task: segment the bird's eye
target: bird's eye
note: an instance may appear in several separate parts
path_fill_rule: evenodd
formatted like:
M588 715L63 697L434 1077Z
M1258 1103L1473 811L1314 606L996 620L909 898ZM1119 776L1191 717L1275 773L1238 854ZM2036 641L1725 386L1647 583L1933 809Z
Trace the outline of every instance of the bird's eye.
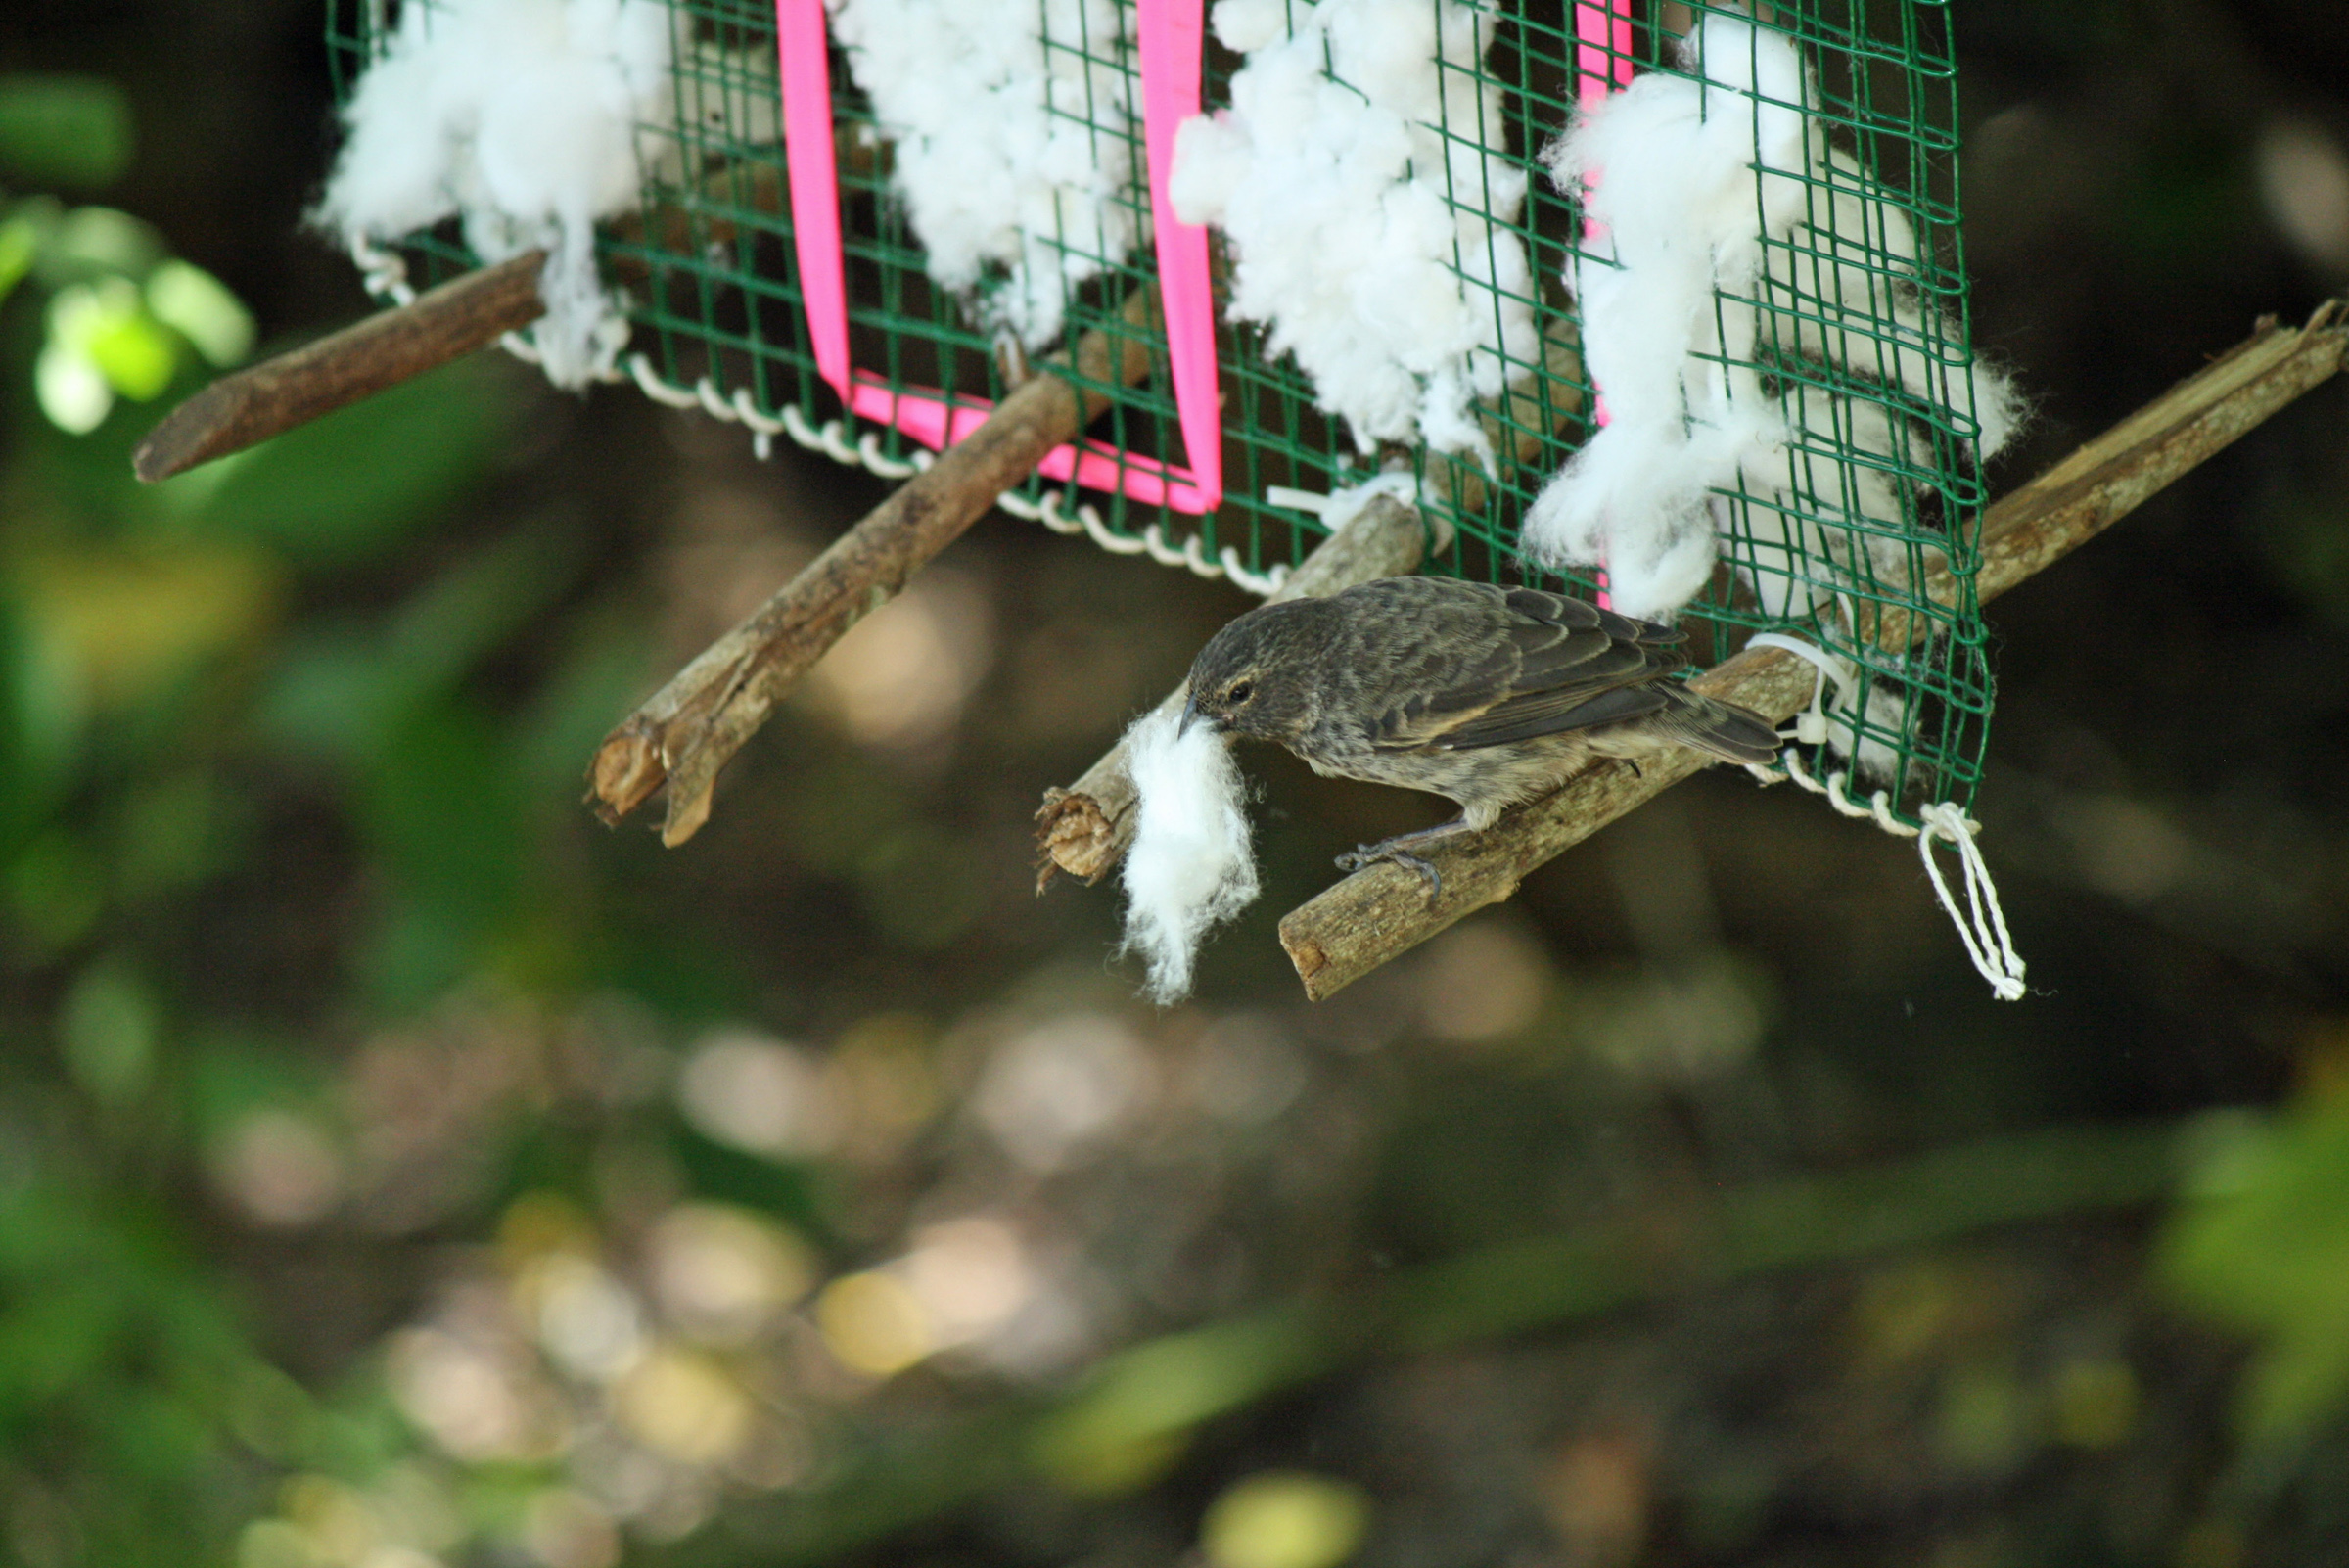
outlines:
M1233 703L1243 703L1253 695L1253 681L1244 679L1234 683L1227 691L1226 700Z

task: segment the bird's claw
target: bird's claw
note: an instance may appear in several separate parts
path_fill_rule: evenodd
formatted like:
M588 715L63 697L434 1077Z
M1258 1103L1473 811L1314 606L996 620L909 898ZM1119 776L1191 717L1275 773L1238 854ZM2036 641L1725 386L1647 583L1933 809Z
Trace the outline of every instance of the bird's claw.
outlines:
M1336 856L1335 863L1340 870L1351 873L1382 861L1392 863L1416 873L1428 883L1428 902L1432 905L1441 899L1443 886L1441 872L1433 863L1425 858L1390 845L1367 845Z

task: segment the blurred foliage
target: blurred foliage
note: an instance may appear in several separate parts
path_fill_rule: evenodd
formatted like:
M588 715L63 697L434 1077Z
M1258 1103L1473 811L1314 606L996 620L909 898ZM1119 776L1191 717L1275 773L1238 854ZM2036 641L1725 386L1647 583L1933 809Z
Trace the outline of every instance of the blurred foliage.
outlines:
M114 183L127 168L133 153L133 120L126 95L115 83L85 76L11 74L0 77L0 177L35 185L92 189Z
M150 403L196 372L235 365L252 350L254 327L246 306L209 273L164 254L161 240L149 226L125 213L103 207L67 208L52 197L38 196L16 201L0 212L0 300L26 280L46 294L45 338L33 364L33 387L41 411L62 431L85 436L104 424L118 398ZM5 115L10 86L0 81L0 117Z
M313 5L180 13L171 29L28 17L25 70L0 76L0 1564L600 1568L626 1561L1370 1568L1892 1561L2195 1565L2329 1562L2349 1524L2349 1096L2338 1087L2349 885L2340 407L2322 392L2000 610L2004 696L1985 838L2039 992L2010 1009L1986 1000L1899 846L1734 778L1687 784L1529 881L1519 898L1317 1009L1298 1003L1270 928L1346 845L1422 823L1421 804L1256 759L1267 898L1208 954L1202 999L1163 1015L1132 1002L1106 889L1032 898L1028 813L1173 680L1234 601L1222 590L1012 527L983 527L841 646L728 774L712 825L683 853L591 824L577 773L610 722L874 498L871 485L626 394L567 400L485 355L155 488L131 480L128 451L161 410L254 349L254 322L321 324L357 308L341 264L294 232L326 117ZM2349 44L2339 17L1984 4L1960 27L1980 131L1967 176L1984 329L2047 394L2038 461L2335 275L2327 214ZM97 60L108 38L129 86L31 69ZM2164 626L2166 658L2110 627Z
M1352 1557L1360 1545L1371 1513L1369 1500L1351 1483L1301 1473L1264 1472L1237 1483L1216 1499L1203 1520L1202 1545L1208 1560L1219 1568L1332 1568Z
M2166 1273L2184 1297L2208 1315L2256 1337L2260 1347L2246 1374L2236 1410L2245 1437L2261 1445L2302 1445L2349 1408L2349 1093L2337 1086L2272 1118L2230 1115L2212 1122L2184 1205L2170 1222L2163 1259Z

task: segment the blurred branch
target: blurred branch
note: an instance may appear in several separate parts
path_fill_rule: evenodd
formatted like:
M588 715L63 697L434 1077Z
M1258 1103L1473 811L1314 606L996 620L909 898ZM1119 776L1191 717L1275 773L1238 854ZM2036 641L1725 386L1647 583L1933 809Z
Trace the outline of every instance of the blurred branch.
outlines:
M1040 859L1036 890L1042 893L1057 870L1092 883L1118 863L1132 839L1135 792L1126 766L1126 742L1122 739L1068 789L1048 788L1036 816ZM1277 602L1327 595L1360 582L1416 571L1425 548L1426 526L1419 512L1384 494L1372 498L1345 528L1323 539L1266 602ZM1158 705L1163 712L1178 713L1187 693L1187 682Z
M1556 1328L1632 1305L1781 1269L1849 1260L1899 1247L1931 1244L1996 1226L2134 1207L2161 1198L2170 1185L2179 1130L2170 1125L2062 1130L1950 1148L1888 1167L1749 1187L1719 1199L1510 1244L1406 1272L1378 1287L1289 1302L1134 1346L1103 1359L1069 1395L998 1407L847 1464L832 1484L760 1511L748 1508L719 1549L730 1565L753 1559L767 1568L825 1562L1009 1483L1041 1475L1071 1485L1151 1473L1196 1427L1367 1359L1433 1353L1536 1329Z
M1973 585L1980 601L1989 601L2077 548L2210 456L2340 369L2349 334L2342 301L2332 301L2297 330L2263 321L2249 340L1992 506L1982 515L1982 561ZM1600 761L1552 795L1509 812L1488 832L1442 841L1425 852L1442 873L1442 895L1432 901L1420 875L1389 863L1376 863L1330 887L1282 918L1279 937L1312 999L1321 1000L1482 907L1508 899L1528 873L1700 768L1708 761L1683 750L1646 761L1636 772L1620 761ZM1779 650L1748 649L1690 681L1692 690L1744 705L1781 722L1810 702L1816 676L1808 663ZM1904 651L1923 629L1915 617L1892 610L1869 628L1878 643ZM1958 585L1942 572L1927 579L1926 590L1938 603L1956 603Z
M299 348L219 378L171 412L143 440L133 455L134 472L151 484L260 442L467 355L544 314L537 282L547 255L535 249L501 263L461 275L431 290L406 306L385 310ZM382 453L378 461L398 461L398 453Z
M897 489L745 621L714 642L609 734L589 765L590 799L606 823L616 823L667 783L668 794L662 840L671 848L691 837L708 818L716 775L806 669L861 618L889 601L912 576L1028 475L1053 448L1076 438L1084 425L1109 405L1107 395L1047 372L1031 379L998 403L980 427ZM1158 318L1157 291L1152 286L1128 297L1122 313L1131 335L1086 334L1076 348L1075 371L1095 386L1132 384L1147 374L1151 353L1141 331Z

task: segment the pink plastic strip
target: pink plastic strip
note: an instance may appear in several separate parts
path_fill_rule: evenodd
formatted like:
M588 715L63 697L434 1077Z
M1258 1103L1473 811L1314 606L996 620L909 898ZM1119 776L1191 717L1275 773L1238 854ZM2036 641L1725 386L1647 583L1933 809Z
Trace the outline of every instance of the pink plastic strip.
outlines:
M1175 222L1168 193L1175 131L1181 120L1200 112L1205 0L1138 0L1145 138L1159 266L1178 421L1191 463L1187 471L1094 439L1055 448L1037 467L1048 477L1193 515L1214 511L1222 498L1219 392L1206 230ZM891 426L937 451L964 438L983 422L992 404L926 390L892 391L880 377L852 368L823 0L777 0L779 70L797 258L819 373L856 416Z
M1632 29L1628 0L1576 0L1574 11L1578 102L1587 109L1612 92L1628 86L1633 79ZM1602 243L1607 235L1603 224L1586 220L1585 243ZM1609 606L1604 568L1596 574L1597 601L1602 608ZM1593 417L1602 426L1610 421L1603 394L1596 397ZM1587 186L1596 186L1599 172L1593 171L1586 180Z
M1210 509L1220 502L1222 491L1220 397L1214 341L1214 311L1206 227L1178 223L1170 197L1177 126L1201 110L1204 44L1204 0L1139 0L1138 19L1146 149L1156 249L1179 423L1192 474Z
M821 0L778 0L778 66L797 259L812 343L820 375L846 401L850 388L848 321L825 20Z
M1576 0L1575 23L1577 45L1578 101L1586 106L1613 91L1629 85L1633 78L1633 47L1630 0Z

